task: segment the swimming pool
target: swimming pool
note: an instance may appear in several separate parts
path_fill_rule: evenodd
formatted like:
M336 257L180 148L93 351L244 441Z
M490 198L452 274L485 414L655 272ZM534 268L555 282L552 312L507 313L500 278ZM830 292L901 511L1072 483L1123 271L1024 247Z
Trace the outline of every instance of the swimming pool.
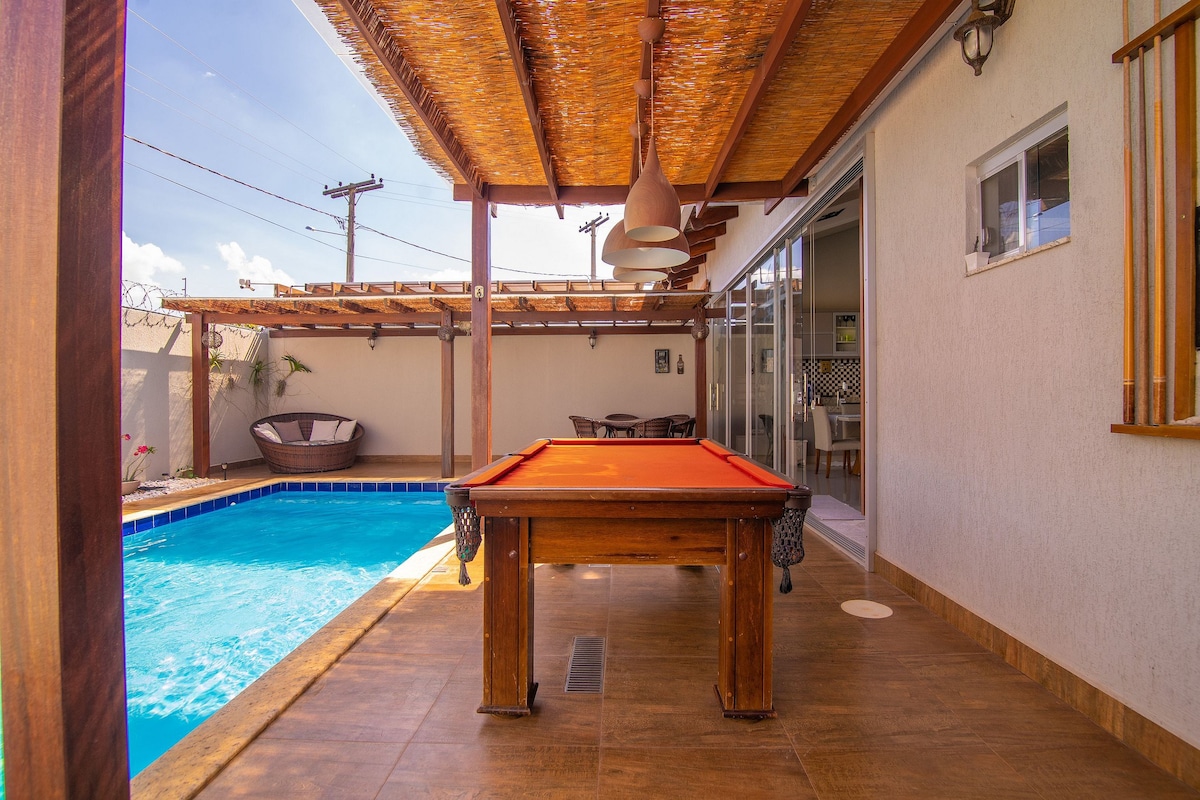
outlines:
M124 539L127 688L131 774L136 774L443 530L452 521L439 484L288 482L123 524Z

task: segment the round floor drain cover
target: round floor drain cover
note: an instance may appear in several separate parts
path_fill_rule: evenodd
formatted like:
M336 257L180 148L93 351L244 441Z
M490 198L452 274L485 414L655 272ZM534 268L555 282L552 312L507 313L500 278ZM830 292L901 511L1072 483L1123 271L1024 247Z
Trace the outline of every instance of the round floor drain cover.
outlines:
M843 602L841 605L842 610L852 615L865 618L880 619L888 617L893 614L893 610L889 607L873 601L858 599Z

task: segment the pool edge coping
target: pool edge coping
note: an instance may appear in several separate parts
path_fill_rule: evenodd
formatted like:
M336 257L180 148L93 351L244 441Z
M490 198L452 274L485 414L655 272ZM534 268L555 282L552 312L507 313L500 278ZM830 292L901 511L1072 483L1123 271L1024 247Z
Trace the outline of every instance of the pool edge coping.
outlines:
M376 584L137 775L130 780L130 800L170 797L189 800L201 792L243 751L360 641L367 633L454 552L455 543L452 523Z

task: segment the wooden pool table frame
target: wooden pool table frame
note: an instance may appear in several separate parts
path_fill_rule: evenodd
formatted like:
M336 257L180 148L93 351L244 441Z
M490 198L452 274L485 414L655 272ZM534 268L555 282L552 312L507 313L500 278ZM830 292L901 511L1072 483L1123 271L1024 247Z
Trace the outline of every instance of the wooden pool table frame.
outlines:
M482 713L522 716L529 714L538 685L533 679L534 563L715 565L720 569L721 582L717 694L725 717L774 718L772 691L772 520L781 517L785 506L808 509L812 497L807 487L793 487L786 478L706 440L678 440L681 458L696 457L682 446L697 445L725 454L731 468L768 478L776 485L701 488L505 486L490 485L554 440L540 440L523 451L475 472L446 488L450 505L472 504L480 518L484 561L484 660ZM597 440L598 447L637 446L638 440Z

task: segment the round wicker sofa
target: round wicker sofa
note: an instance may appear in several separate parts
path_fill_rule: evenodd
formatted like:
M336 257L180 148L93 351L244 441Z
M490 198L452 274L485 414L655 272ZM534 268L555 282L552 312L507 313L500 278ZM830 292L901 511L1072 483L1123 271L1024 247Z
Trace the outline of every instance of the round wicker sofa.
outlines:
M258 420L249 427L251 435L271 471L277 473L298 473L321 472L345 469L353 465L364 433L363 425L358 423L350 440L316 445L272 442L258 435L254 428L263 423L297 421L306 440L310 436L314 420L327 420L346 421L350 418L319 412L297 412L273 415Z

